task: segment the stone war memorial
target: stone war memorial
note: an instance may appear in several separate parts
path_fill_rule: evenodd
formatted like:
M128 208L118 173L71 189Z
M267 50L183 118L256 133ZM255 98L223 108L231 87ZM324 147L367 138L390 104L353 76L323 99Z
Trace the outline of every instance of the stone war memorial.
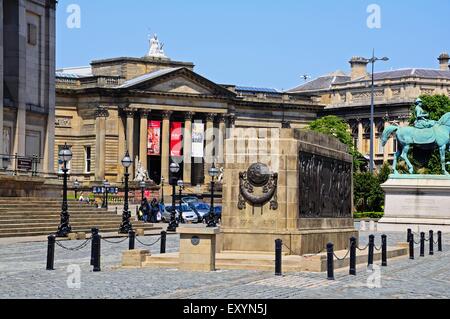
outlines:
M290 129L234 129L226 141L225 162L223 185L223 209L221 227L212 229L201 226L181 226L177 229L180 234L180 252L152 256L146 251L124 252L122 267L176 267L183 270L212 271L218 269L243 269L272 271L273 267L275 242L278 238L283 241L283 269L287 271L324 271L326 266L326 245L333 242L336 253L344 255L348 248L351 236L358 240L359 233L354 227L352 197L352 175L353 171L352 158L346 146L333 137L306 130ZM391 249L388 254L394 257L406 252L401 249ZM358 262L363 262L366 252L362 251ZM343 261L341 268L349 260Z
M379 231L404 231L409 228L418 233L428 230L450 232L450 175L446 168L447 163L445 157L450 141L450 113L443 115L439 121L428 120L428 114L423 110L421 99L416 99L415 110L417 119L413 127L388 126L383 133L383 143L387 143L388 139L395 133L399 144L399 149L394 160L394 173L382 187L386 194L384 218L379 221ZM440 154L440 158L443 175L424 175L414 174L414 168L408 157L408 153L413 144L420 149L432 149L438 147ZM401 174L397 169L397 164L400 157L405 160L410 174Z

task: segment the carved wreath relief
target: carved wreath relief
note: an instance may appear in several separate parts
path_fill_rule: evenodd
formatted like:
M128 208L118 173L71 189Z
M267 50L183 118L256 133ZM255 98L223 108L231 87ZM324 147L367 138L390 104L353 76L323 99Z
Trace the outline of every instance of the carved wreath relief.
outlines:
M239 174L240 184L240 192L238 204L238 209L242 210L246 208L246 202L250 202L253 206L257 205L260 206L270 201L270 210L278 210L277 191L278 173L271 173L267 165L259 163L251 165L246 172L242 172ZM261 194L259 195L255 194L255 188L261 188Z

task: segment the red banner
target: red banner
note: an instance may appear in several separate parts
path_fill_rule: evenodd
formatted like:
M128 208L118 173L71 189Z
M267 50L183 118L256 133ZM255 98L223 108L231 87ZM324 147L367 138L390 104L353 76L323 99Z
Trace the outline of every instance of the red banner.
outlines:
M170 141L170 156L175 156L177 157L182 156L181 149L182 151L182 123L180 122L171 122L171 127L170 131L171 136Z
M149 121L148 128L148 155L153 156L159 156L161 155L160 148L160 144L161 122L159 121Z

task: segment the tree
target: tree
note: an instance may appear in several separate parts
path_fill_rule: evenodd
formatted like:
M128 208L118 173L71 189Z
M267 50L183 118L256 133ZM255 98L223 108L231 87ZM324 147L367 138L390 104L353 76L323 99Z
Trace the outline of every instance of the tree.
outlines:
M309 128L313 131L324 134L332 136L340 140L343 144L347 145L349 149L349 153L353 156L353 164L356 171L360 171L359 170L363 163L361 159L364 159L363 155L359 153L356 149L353 144L353 139L351 134L349 125L341 118L337 116L332 115L323 117L314 121L309 124Z

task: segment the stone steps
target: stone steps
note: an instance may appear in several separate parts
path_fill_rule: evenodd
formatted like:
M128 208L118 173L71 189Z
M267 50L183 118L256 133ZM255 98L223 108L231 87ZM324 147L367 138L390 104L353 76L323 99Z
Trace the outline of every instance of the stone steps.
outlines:
M57 199L21 198L0 198L0 237L13 237L36 236L46 235L56 232L60 222L61 200ZM69 201L70 222L73 232L85 232L89 233L93 227L98 227L102 233L109 232L117 233L123 218L114 212L109 211L75 201ZM162 229L159 226L135 221L131 221L135 228L140 228L148 231Z

